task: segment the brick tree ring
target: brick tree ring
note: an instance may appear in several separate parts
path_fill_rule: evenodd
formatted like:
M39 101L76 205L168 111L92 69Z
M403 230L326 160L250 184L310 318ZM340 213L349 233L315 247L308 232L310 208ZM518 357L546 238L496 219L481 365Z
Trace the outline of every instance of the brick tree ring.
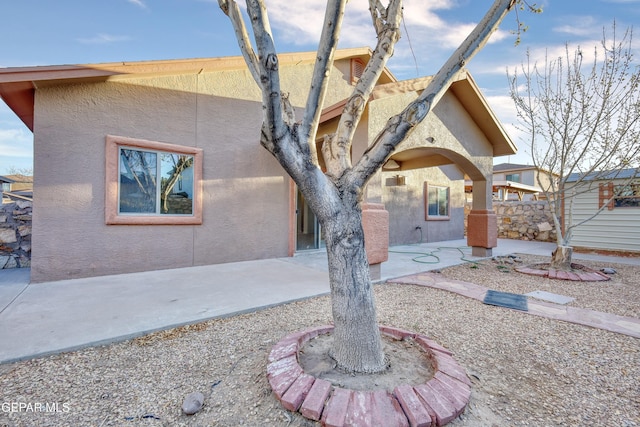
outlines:
M424 350L434 369L434 376L424 384L416 385L402 384L395 387L392 393L383 390L369 391L357 391L335 386L329 382L305 373L298 360L298 352L306 342L320 335L332 333L333 325L326 325L301 331L287 336L274 345L268 357L267 376L273 392L285 409L299 413L309 420L321 421L323 425L336 427L348 425L362 426L383 425L387 427L404 426L442 426L453 420L463 412L469 402L471 394L471 383L464 370L454 359L451 352L427 337L397 328L380 326L382 334L397 340L412 338Z
M591 269L579 264L571 263L572 271L564 271L553 268L547 263L540 263L516 268L515 271L525 274L562 280L579 281L589 282L604 281L610 280L610 277L605 273Z

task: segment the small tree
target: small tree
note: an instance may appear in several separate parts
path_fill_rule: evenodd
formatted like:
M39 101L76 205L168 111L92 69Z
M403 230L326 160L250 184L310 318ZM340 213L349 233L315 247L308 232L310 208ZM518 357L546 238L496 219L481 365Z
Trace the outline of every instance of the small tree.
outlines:
M378 0L369 0L369 9L378 40L372 56L344 108L336 132L325 136L321 151L326 167L326 173L320 169L315 143L318 126L347 0L328 0L315 66L303 118L299 123L295 120L293 110L280 86L277 55L264 0L247 0L246 5L252 28L257 52L253 48L239 8L235 0L219 0L220 7L231 20L243 55L253 77L262 92L263 116L261 143L279 162L296 183L323 228L327 247L334 330L332 356L341 367L353 372L380 372L386 367L379 330L377 325L373 293L364 246L361 205L364 188L369 180L388 159L395 149L428 114L465 64L482 48L504 17L519 2L515 0L496 0L484 18L434 77L422 94L399 114L390 118L359 161L352 165L350 151L354 134L371 93L389 58L400 35L402 0L389 0L386 7Z
M587 54L579 48L572 52L566 45L564 56L556 59L545 58L544 65L532 64L528 52L527 62L522 64L519 71L510 76L510 92L516 106L520 128L527 136L534 166L557 176L550 186L541 182L539 173L538 181L550 206L557 233L557 249L553 252L552 267L571 270L572 249L570 245L573 230L598 215L607 205L610 200L588 218L574 223L572 212L574 197L590 190L598 179L615 179L621 170L638 167L640 163L640 68L633 62L631 29L626 30L621 41L616 39L614 23L612 40L608 40L604 30L601 45L594 48L592 61L586 59Z

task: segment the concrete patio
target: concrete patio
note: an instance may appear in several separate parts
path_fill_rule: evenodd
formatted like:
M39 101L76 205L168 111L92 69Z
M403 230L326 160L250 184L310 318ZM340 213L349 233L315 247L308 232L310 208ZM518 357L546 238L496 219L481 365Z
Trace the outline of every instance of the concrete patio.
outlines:
M287 258L271 259L178 269L29 284L29 269L4 270L0 272L0 364L132 338L154 331L257 310L275 305L329 293L326 253L319 251ZM479 259L471 256L465 240L391 247L388 260L381 267L381 281L415 274ZM522 253L548 256L555 246L551 243L517 241L500 239L493 252L494 256ZM640 265L640 258L605 257L596 255L576 254L575 259L593 259Z

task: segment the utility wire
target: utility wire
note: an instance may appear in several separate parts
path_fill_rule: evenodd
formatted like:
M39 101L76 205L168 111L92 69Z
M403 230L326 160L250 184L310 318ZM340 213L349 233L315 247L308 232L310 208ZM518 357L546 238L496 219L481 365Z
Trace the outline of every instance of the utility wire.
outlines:
M416 69L416 78L420 77L418 65L414 50L412 46L411 40L409 34L404 17L404 6L403 9L402 22L405 33L406 34L410 50L412 54L414 62Z

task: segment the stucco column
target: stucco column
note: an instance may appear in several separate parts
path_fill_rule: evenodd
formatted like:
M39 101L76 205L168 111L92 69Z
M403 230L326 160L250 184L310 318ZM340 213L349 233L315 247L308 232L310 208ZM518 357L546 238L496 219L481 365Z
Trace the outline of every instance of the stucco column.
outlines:
M385 209L383 204L375 203L362 203L362 222L364 231L365 247L370 268L371 280L378 280L381 276L381 263L388 260L389 234L389 212Z
M473 198L472 209L468 215L467 232L467 244L472 247L472 256L488 257L492 255L492 248L497 246L497 217L492 208L492 182L473 180Z

